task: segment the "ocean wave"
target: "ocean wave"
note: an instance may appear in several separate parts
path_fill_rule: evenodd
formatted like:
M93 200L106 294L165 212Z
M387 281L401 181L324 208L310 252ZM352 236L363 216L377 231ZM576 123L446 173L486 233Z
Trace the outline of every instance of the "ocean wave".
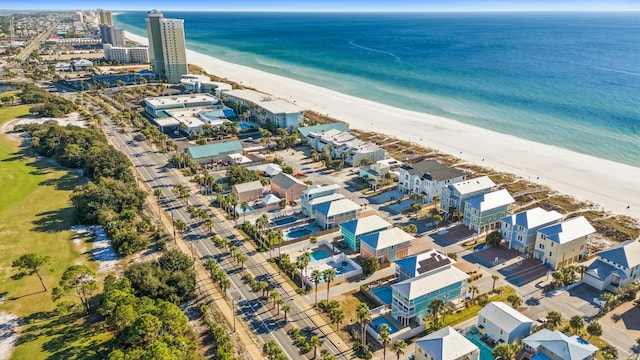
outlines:
M402 59L394 53L382 50L372 48L360 45L350 40L347 42L352 46L361 49L377 53L385 54L390 56L394 58L397 62L402 63Z

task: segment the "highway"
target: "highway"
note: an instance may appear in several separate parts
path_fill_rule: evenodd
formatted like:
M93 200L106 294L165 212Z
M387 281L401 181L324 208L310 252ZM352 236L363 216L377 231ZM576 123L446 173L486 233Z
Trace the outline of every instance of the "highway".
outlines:
M48 39L51 34L57 27L60 21L56 20L49 28L39 34L26 45L24 49L20 53L15 56L15 61L22 62L26 60L37 47L38 49L40 45Z
M227 271L232 286L229 292L236 303L238 314L263 341L273 338L290 358L295 359L302 356L298 348L294 346L291 339L286 333L281 315L277 316L271 300L268 304L250 289L241 278L242 272L239 265L233 263L230 257L214 245L207 228L201 224L194 222L187 210L185 202L177 198L173 193L173 186L184 181L171 167L168 155L153 151L146 142L133 140L135 134L123 133L107 117L103 117L106 130L114 146L128 156L136 168L139 181L145 181L151 190L160 189L162 192L161 206L176 219L183 219L189 226L184 235L185 240L191 242L193 250L201 260L214 259ZM250 259L245 265L245 272L251 273L257 281L266 281L276 290L280 292L280 296L290 307L288 321L305 332L316 334L325 342L318 350L326 349L338 359L346 359L352 357L346 354L340 354L337 348L316 325L307 312L295 300L296 292L286 293L275 278L265 269L266 261L263 255L247 247L245 243L235 238L231 231L231 224L226 219L216 216L205 203L206 199L203 195L192 194L188 204L206 209L215 222L213 232L219 236L229 238L231 244L236 246Z

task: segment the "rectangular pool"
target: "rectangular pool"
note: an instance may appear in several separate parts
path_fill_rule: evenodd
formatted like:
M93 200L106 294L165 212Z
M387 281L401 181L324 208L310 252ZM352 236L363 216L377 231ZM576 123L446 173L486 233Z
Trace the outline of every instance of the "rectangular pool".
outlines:
M292 223L298 220L298 218L294 217L282 217L284 218L280 218L272 220L270 223L271 226L278 226L285 225L291 223Z
M328 252L323 249L316 249L310 253L311 258L310 262L312 262L328 258L330 255Z
M373 319L372 324L373 328L379 333L378 328L380 325L385 324L390 327L389 333L390 335L397 332L398 331L397 327L393 325L390 321L383 317L379 317L375 319Z
M494 360L492 353L492 348L481 340L482 334L478 333L474 334L469 332L465 337L477 346L480 350L480 360Z
M298 238L312 234L314 232L312 229L305 227L298 227L300 228L296 228L292 229L285 233L285 238L289 240Z
M392 302L392 291L390 287L388 286L382 286L371 290L371 293L385 304L389 306Z

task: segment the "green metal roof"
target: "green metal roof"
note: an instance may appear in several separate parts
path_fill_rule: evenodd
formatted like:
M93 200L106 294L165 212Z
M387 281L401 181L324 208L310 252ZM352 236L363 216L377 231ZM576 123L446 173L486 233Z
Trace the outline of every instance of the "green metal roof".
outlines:
M326 131L331 129L335 129L341 131L349 131L348 126L343 123L337 122L335 123L323 124L311 126L301 127L297 129L303 137L307 137L311 132L317 132Z
M239 141L228 141L230 142L225 142L207 145L190 147L188 150L189 155L195 160L210 157L217 156L223 154L238 152L241 152L243 148Z

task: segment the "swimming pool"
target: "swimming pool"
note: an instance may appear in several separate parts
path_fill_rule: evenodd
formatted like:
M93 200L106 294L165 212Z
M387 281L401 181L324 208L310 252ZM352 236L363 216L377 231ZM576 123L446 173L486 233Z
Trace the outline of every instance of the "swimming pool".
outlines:
M328 252L323 249L316 249L310 253L311 258L310 262L312 262L328 258L330 255Z
M252 122L236 122L238 125L241 131L243 131L248 130L253 128L257 129L259 126L256 124Z
M479 333L473 334L474 333L469 333L464 336L477 346L480 350L480 360L493 360L494 358L492 354L492 348L482 341L480 338L483 335Z
M385 324L390 327L389 333L390 335L398 331L397 327L393 325L390 321L383 317L379 317L375 319L373 319L372 324L373 328L379 333L378 329L380 325Z
M296 221L299 219L296 217L285 217L283 218L275 219L270 222L271 226L279 226L288 224Z
M311 229L304 227L300 228L297 228L293 229L285 234L286 239L294 239L302 237L311 234L313 231Z
M392 291L390 287L388 286L381 286L370 291L374 295L386 305L390 305L392 302Z
M239 204L236 209L236 212L239 214L243 214L244 212L241 206ZM249 205L246 211L247 213L252 211L255 209L250 205Z

